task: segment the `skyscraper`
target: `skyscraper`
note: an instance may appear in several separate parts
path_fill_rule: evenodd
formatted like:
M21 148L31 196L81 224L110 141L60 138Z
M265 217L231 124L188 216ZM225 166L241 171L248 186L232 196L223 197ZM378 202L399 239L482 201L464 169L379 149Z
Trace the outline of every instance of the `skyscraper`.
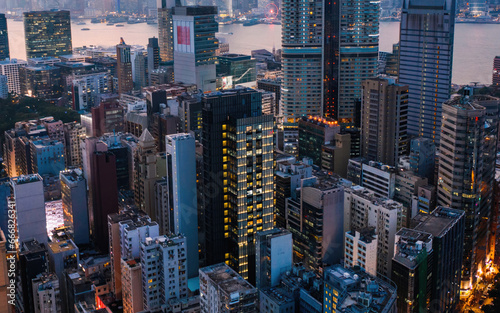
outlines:
M173 7L182 5L181 4L180 0L157 0L158 6L158 19L159 43L160 59L162 63L173 61L173 32L172 13Z
M147 47L147 68L149 76L151 76L150 75L152 71L159 68L160 60L160 51L158 38L154 37L153 38L149 38L149 41ZM152 80L148 77L149 83Z
M358 110L362 92L361 81L376 76L378 69L379 2L366 0L315 1L284 0L281 7L282 21L282 64L284 75L282 86L282 113L284 117L283 130L289 135L285 137L289 145L294 145L294 129L296 130L298 118L305 115L324 116L336 119L344 126L356 126L359 122Z
M411 222L411 227L416 230L426 232L432 234L433 238L432 242L434 254L433 261L431 298L432 300L430 309L436 312L445 312L447 313L456 312L459 301L462 258L463 254L465 215L464 211L442 207L437 207L431 214L421 213L416 216Z
M494 59L493 69L493 73L492 84L496 86L500 86L500 56L496 56Z
M335 118L343 125L355 126L360 119L357 112L362 96L362 81L376 76L378 72L379 28L380 3L378 1L366 0L336 0L341 3L340 34L340 70L338 107L336 112L333 113ZM325 54L325 59L330 56Z
M61 171L60 174L61 187L62 203L64 218L64 225L70 228L73 234L73 237L76 244L89 244L89 218L87 200L87 184L80 169L72 169L74 170Z
M26 65L26 61L14 59L9 60L0 61L0 75L7 76L7 81L8 91L12 93L21 94L21 84L19 70L20 67Z
M56 57L56 56L72 54L72 41L71 30L70 11L50 11L24 12L24 22L26 49L27 59L39 57Z
M292 234L289 230L277 228L272 228L274 229L256 233L256 287L260 289L266 287L277 287L280 283L280 279L282 274L292 269L293 259L293 243Z
M155 207L155 190L154 186L156 181L156 154L157 150L155 145L155 141L147 128L146 128L140 136L137 149L134 154L134 173L135 177L134 182L134 186L135 202L138 207L145 212L155 220L156 220Z
M392 166L396 165L398 158L406 153L408 143L407 132L408 96L408 87L400 84L397 84L394 79L384 78L372 78L362 82L362 108L361 110L362 156L368 159L383 163Z
M18 241L20 243L24 241L35 240L43 244L46 244L48 240L48 236L46 226L46 222L43 187L43 180L41 176L37 174L28 175L12 178L11 183L13 190L16 207L17 226Z
M105 239L109 237L107 215L118 212L118 190L117 181L116 158L114 154L110 152L95 151L91 156L91 164L92 182L90 185L92 189L92 208L90 216L90 224L94 241L99 250L105 253L109 248L109 244Z
M449 99L452 74L453 50L456 0L404 0L402 12L400 35L400 54L399 83L409 86L408 132L409 136L421 136L439 143L442 111L442 104Z
M256 232L270 230L273 226L273 128L274 124L272 115L261 115L261 94L252 89L242 88L206 95L201 99L204 105L202 134L203 154L203 201L206 235L207 265L225 261L245 278L255 279L249 275L255 274L255 250L254 241Z
M296 129L299 117L308 115L321 116L323 100L322 52L323 40L323 1L283 0L281 9L282 19L282 64L284 76L282 83L282 91L281 96L285 130L289 128Z
M398 312L425 312L430 301L431 294L433 251L433 237L430 233L403 228L396 233L394 257L392 259L392 273L391 278L397 286L398 299L397 300L397 308Z
M10 58L9 45L7 27L7 21L5 15L6 14L0 14L0 61Z
M118 93L120 94L127 93L133 90L134 86L133 84L131 55L130 52L131 47L125 43L125 41L121 37L120 42L116 47L117 53L117 64L116 73L118 80Z
M468 292L473 288L477 279L477 272L483 268L486 261L486 250L480 247L485 246L488 234L488 221L491 209L491 193L488 197L484 192L494 183L485 181L485 170L483 160L485 141L485 109L469 96L461 96L450 100L443 104L443 113L441 133L439 166L437 199L439 205L455 209L465 210L465 233L462 269L461 296L467 296Z
M162 213L169 216L164 218L169 220L169 232L175 234L183 234L186 238L187 264L188 278L195 278L198 274L199 255L198 250L198 223L196 173L196 163L195 140L193 135L185 133L166 136L167 171L168 191L169 202L168 211Z
M216 51L218 47L218 41L215 35L218 31L218 24L214 17L217 15L217 7L213 6L195 6L191 7L175 7L173 11L173 33L174 73L175 81L187 84L196 84L198 88L205 92L216 91L216 68L215 61L217 60Z

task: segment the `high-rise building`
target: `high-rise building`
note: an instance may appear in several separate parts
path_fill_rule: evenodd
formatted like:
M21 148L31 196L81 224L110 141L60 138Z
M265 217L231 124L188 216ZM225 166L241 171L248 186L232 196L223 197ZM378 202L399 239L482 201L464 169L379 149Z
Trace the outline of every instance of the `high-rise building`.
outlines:
M396 165L399 157L406 154L408 142L407 131L408 99L408 87L395 82L395 79L387 78L372 78L362 82L361 134L362 152L362 156L368 159L386 164L392 166Z
M82 167L82 152L80 148L81 141L86 135L86 128L79 123L75 122L70 122L63 125L64 136L64 140L66 147L66 163L67 167Z
M301 162L296 162L294 157L276 161L277 165L275 176L276 191L275 198L275 223L278 228L286 228L287 226L286 207L287 199L291 197L293 198L297 198L297 190L300 186L301 179L309 178L313 176L312 171L312 160L308 159L305 159Z
M215 19L217 12L217 7L213 6L194 6L192 7L174 7L172 16L173 22L173 37L174 71L175 81L190 84L196 84L198 89L208 92L216 90L216 68L215 61L217 60L216 51L218 47L218 41L215 35L218 31L218 23Z
M19 68L20 86L20 94L38 98L54 102L58 100L62 95L63 87L63 83L61 75L60 68L48 65L44 65L40 66L28 66Z
M3 75L0 75L0 99L7 99L9 94L8 87L8 80L7 76Z
M456 312L459 303L460 295L460 287L462 263L464 239L465 219L465 211L454 209L439 207L430 214L422 213L417 215L411 222L411 227L417 231L422 231L432 234L433 255L432 278L431 304L430 309L439 312Z
M27 59L42 57L56 57L62 55L72 54L72 43L71 28L70 11L50 11L24 12L24 24L26 48L26 53Z
M493 71L492 84L496 86L500 86L500 56L496 56L494 59L493 67Z
M95 136L101 136L106 133L110 133L123 131L124 127L124 108L116 101L102 101L99 106L91 108L92 118L92 134Z
M323 69L322 56L324 21L323 1L305 2L298 0L284 0L281 7L282 23L282 67L284 74L281 91L282 111L284 118L284 130L296 131L298 121L300 117L309 115L322 116L323 94ZM332 24L335 24L337 16L332 14ZM328 40L334 40L331 36Z
M157 163L156 154L157 150L155 145L155 141L147 128L146 128L140 137L138 143L138 147L134 155L134 173L135 177L134 182L134 197L136 205L154 219L157 220L155 212L155 190L154 188L157 177L156 172L156 161Z
M53 240L47 244L48 255L49 261L49 267L50 271L54 273L61 279L63 278L63 271L67 270L76 269L79 267L79 249L71 239L65 240L58 240L53 238Z
M383 280L367 273L362 269L358 267L350 268L345 268L340 265L333 265L325 270L324 275L323 308L322 312L327 313L356 311L390 313L396 312L397 289L392 282ZM378 301L373 301L376 296Z
M9 45L8 35L7 28L7 21L5 15L6 14L0 14L0 61L2 61L10 58Z
M109 237L107 219L107 215L118 212L118 194L116 161L116 156L110 152L95 151L91 156L91 177L92 181L90 185L92 189L92 207L90 217L90 224L93 238L96 245L102 252L107 252L109 248L108 242L104 239Z
M47 139L43 140L35 140L37 141L30 140L30 153L31 159L30 161L32 172L42 175L48 174L54 176L58 176L60 171L65 170L65 147L63 142Z
M281 275L292 269L293 261L293 244L292 233L287 230L278 228L274 228L267 231L257 233L256 237L256 288L271 287L277 287L280 283Z
M273 191L274 187L273 170L273 140L274 116L261 114L261 94L253 89L241 88L206 95L201 99L204 105L203 114L202 142L203 148L203 192L204 224L208 264L225 262L238 271L243 278L254 281L255 255L255 232L270 230L273 226Z
M0 75L8 76L7 77L8 92L12 93L21 94L21 83L19 71L19 68L27 64L27 62L22 60L12 59L10 60L0 61Z
M87 200L87 184L82 172L80 169L72 169L60 172L61 191L64 220L64 225L71 230L75 243L79 245L89 243L89 216Z
M430 233L403 228L396 233L394 257L392 259L392 272L391 279L397 286L397 295L398 293L397 308L398 312L426 312L430 301L431 295L433 252L433 237Z
M135 90L139 90L143 87L149 86L148 57L144 49L139 49L131 51L132 67L132 73Z
M49 312L62 313L62 303L63 301L58 277L52 273L39 273L32 281L32 289L34 292L33 298L34 302L34 313L42 313Z
M399 83L409 86L408 105L408 135L413 136L418 136L433 140L436 144L439 143L442 112L442 104L449 99L452 71L456 0L438 0L434 1L422 0L404 0L403 4L400 33Z
M169 228L169 232L175 234L183 234L186 241L188 278L192 278L197 277L199 264L198 231L197 190L197 186L195 140L193 134L183 133L166 136L167 177L169 204L166 209L162 214L161 220L168 220Z
M154 37L153 38L149 38L147 48L147 69L150 76L151 72L159 68L160 60L160 50L158 38ZM150 77L149 75L148 79L149 83L151 81Z
M294 241L294 258L296 262L302 262L307 269L322 270L325 264L338 264L343 257L344 229L343 221L344 217L344 189L339 179L323 172L315 172L312 177L302 179L299 184L299 189L295 194L295 198L288 198L286 202L286 218L287 228L292 232Z
M140 255L143 272L142 278L143 294L143 302L144 310L156 310L168 304L169 300L187 298L188 294L187 264L186 243L186 238L181 235L175 236L161 236L152 238L150 237L141 243L141 250Z
M122 282L123 308L123 313L131 313L143 311L143 302L142 279L142 267L139 259L120 259L121 264Z
M410 168L418 175L427 178L430 182L434 181L433 177L435 171L436 147L434 143L431 139L427 139L422 137L418 137L411 140L410 145Z
M174 7L182 5L180 0L157 0L158 6L158 27L159 37L158 39L159 43L160 59L162 63L172 62L174 58L173 47L173 31L172 12Z
M334 117L343 125L356 126L359 122L361 117L357 111L363 95L362 82L367 79L375 77L378 72L379 30L379 25L380 5L378 1L364 0L340 0L341 7L340 30L340 64L339 68L340 76L338 81L339 95L337 102L338 107L333 111Z
M363 158L348 159L347 179L351 181L355 184L363 187L375 193L379 197L393 199L395 192L395 184L396 172L395 168L375 161L368 161Z
M375 227L367 227L365 228L355 229L345 233L344 252L344 265L349 268L356 266L363 268L367 273L373 276L377 276L377 258L378 242Z
M46 219L44 198L43 181L42 177L38 173L24 176L11 178L11 183L15 200L18 241L19 243L31 240L35 240L43 244L46 244L48 240L48 236L46 226Z
M16 289L16 309L20 312L35 312L35 302L32 281L40 274L48 272L48 262L47 249L44 243L40 243L36 240L32 239L24 242L19 241L20 246L19 250L18 275L17 279L20 283L17 284L22 288Z
M491 165L485 162L484 156L487 151L487 135L485 134L486 110L471 94L454 98L443 104L443 111L439 161L437 201L438 205L456 209L464 210L466 215L464 249L462 268L461 295L466 297L477 281L477 276L484 268L486 261L486 243L488 235L488 221L491 211L492 194L487 192L494 182L486 174Z
M131 46L127 45L122 37L119 44L116 47L117 53L117 57L116 76L118 80L118 94L128 93L133 90L134 86L133 83L132 70L131 51L130 53Z
M357 187L352 189L348 188L345 189L344 211L344 230L347 231L369 227L375 227L378 242L377 253L377 275L382 275L382 277L390 277L391 273L391 265L394 254L394 242L396 232L401 228L402 222L402 212L403 208L401 204L397 202L375 196L372 192L362 188Z
M298 136L299 152L299 158L309 157L315 165L320 166L322 157L322 149L323 145L327 145L334 144L336 134L340 133L340 127L336 121L332 119L315 116L305 116L298 119L299 138Z
M242 312L255 313L259 312L258 304L259 296L258 290L227 265L223 263L219 263L214 265L199 269L200 285L200 305L202 313L217 312L222 308L227 312Z
M396 174L395 183L395 187L394 200L399 202L403 205L402 222L403 227L409 227L410 221L418 212L418 205L415 205L415 201L418 201L416 197L419 196L418 191L421 186L427 186L428 182L427 178L423 178L410 171L403 169L399 169Z
M122 260L134 260L140 257L141 244L149 237L156 237L160 234L157 222L152 222L150 217L142 211L132 209L128 209L117 213L110 214L107 218L109 233L109 242L112 284L112 290L117 297L122 298Z
M98 105L97 98L98 94L103 94L111 92L112 88L112 79L109 73L105 72L97 72L99 73L84 74L76 76L72 82L73 109L78 111L81 110L89 109Z

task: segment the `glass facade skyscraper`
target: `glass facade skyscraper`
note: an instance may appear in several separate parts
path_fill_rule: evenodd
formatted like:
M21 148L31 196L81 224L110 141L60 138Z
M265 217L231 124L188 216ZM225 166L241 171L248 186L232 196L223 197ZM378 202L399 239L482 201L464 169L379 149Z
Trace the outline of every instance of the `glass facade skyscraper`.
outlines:
M7 28L7 21L5 15L6 14L0 14L0 61L2 61L8 58L10 58L9 47L8 35Z
M58 11L54 10L50 11L24 12L24 19L25 38L27 59L42 57L56 57L62 55L72 54L72 40L70 15L70 11Z
M180 0L158 0L158 34L159 38L160 58L163 63L173 61L173 36L172 15L173 7L181 5Z
M301 116L322 114L323 94L323 76L322 72L323 50L323 27L324 13L322 1L283 0L282 7L282 62L283 78L281 98L282 102L282 111L285 127L297 127L298 120Z
M439 143L442 111L442 104L449 99L450 91L452 70L456 0L404 0L403 4L400 35L400 56L399 83L409 86L408 135L413 136L419 136L433 140L436 144Z
M203 106L202 130L203 160L202 202L206 245L207 264L215 264L223 261L239 272L241 276L251 282L255 282L255 233L273 228L273 189L274 184L273 165L273 137L274 117L270 115L262 115L262 105L261 94L253 89L240 88L206 95L202 98Z
M354 126L355 121L360 119L357 113L356 105L361 101L362 95L362 82L367 79L374 78L378 73L379 29L380 1L364 0L340 0L341 6L340 10L341 14L340 23L340 72L338 108L336 116L335 116L342 125Z

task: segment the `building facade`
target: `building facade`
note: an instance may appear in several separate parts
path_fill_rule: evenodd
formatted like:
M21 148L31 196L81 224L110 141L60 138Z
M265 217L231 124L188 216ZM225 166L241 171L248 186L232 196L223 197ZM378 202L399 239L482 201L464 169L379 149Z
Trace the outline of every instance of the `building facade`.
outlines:
M362 152L362 156L368 159L380 162L392 166L396 165L399 157L406 154L408 143L407 131L408 105L408 87L400 84L397 84L394 79L386 78L372 78L362 82L361 124Z
M424 137L439 144L442 110L442 104L449 99L452 71L456 0L440 0L431 2L423 0L404 0L403 5L400 32L400 46L399 83L409 86L408 105L408 135Z
M196 84L197 88L205 92L216 91L216 67L215 63L217 59L216 52L218 45L218 41L214 34L218 32L218 24L214 17L217 15L217 7L211 6L195 6L191 7L174 7L172 16L173 22L173 41L174 69L175 81L190 84Z
M72 54L72 44L70 11L53 11L24 12L24 24L26 48L26 53L27 59L42 57L56 57L62 55L67 55Z

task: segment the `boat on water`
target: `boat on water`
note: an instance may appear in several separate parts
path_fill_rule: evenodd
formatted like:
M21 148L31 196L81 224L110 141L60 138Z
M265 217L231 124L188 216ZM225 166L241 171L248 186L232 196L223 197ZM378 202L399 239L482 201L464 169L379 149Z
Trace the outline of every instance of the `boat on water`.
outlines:
M243 26L251 26L259 24L259 21L256 19L250 19L252 20L248 20L243 23Z
M91 23L95 23L93 24L97 23L101 23L101 20L97 18L92 18L91 21Z
M87 28L83 28L80 30L84 31L88 31L91 29Z
M84 22L78 22L77 25L86 25L86 23Z
M155 20L147 20L147 24L150 25L155 25L159 23Z
M117 24L114 26L119 27L124 27L124 25L122 24Z

